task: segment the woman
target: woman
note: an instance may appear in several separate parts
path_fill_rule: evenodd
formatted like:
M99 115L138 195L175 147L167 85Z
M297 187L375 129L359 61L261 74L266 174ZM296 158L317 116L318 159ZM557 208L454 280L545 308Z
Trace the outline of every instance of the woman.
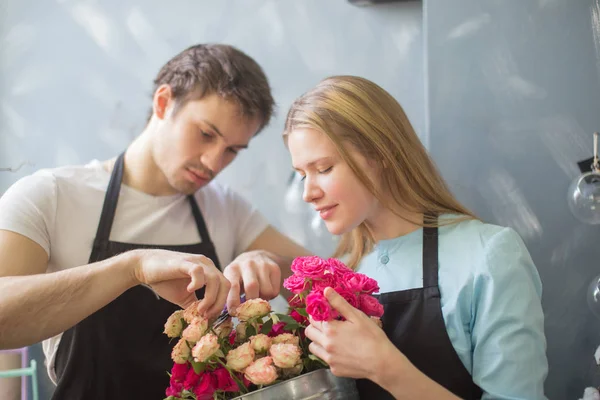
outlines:
M284 135L295 168L304 178L304 200L315 206L331 234L342 235L336 256L345 258L349 266L377 280L381 289L380 302L384 305L383 330L329 288L325 291L329 301L347 320L321 323L312 321L305 334L314 342L309 346L312 352L326 361L336 375L357 378L361 399L453 399L457 398L544 399L543 385L547 372L539 275L520 237L511 229L482 223L453 197L418 138L401 107L390 94L372 82L359 77L339 76L326 79L295 102L288 113Z

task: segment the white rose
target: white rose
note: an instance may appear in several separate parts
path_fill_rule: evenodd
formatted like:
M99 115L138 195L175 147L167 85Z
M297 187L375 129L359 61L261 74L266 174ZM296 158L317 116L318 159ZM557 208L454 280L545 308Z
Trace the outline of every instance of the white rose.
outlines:
M164 326L164 332L168 337L173 338L178 337L181 335L183 328L183 320L182 322L184 311L182 310L178 310L173 313L169 317L167 321Z
M271 338L264 334L258 334L251 337L250 340L251 345L255 351L256 352L264 352L268 350L271 346L272 340Z
M277 371L273 364L272 358L267 356L259 359L255 361L247 367L244 371L245 377L252 382L257 385L267 385L273 383L277 378Z
M244 370L247 366L251 364L254 359L255 353L251 346L250 347L250 342L246 342L235 349L229 351L226 357L226 365L231 369L236 371L240 371Z
M273 359L275 365L280 368L291 368L299 363L302 352L299 346L292 344L288 344L282 343L280 344L273 344L270 349L269 353Z
M204 362L216 353L220 348L218 341L218 337L211 333L209 333L201 337L192 350L192 355L197 362Z
M171 354L171 357L174 362L178 364L182 364L186 363L189 357L190 353L190 349L185 339L181 338L178 342L174 347Z
M268 301L263 299L257 298L255 299L251 299L246 301L236 308L235 315L239 320L243 321L247 321L251 318L257 317L261 317L265 316L271 312L271 307Z
M188 341L194 343L200 340L201 337L206 333L208 326L208 320L203 317L198 317L193 319L191 323L184 329L182 333L182 337Z
M272 338L272 344L280 344L282 343L299 345L299 337L289 333L283 333Z

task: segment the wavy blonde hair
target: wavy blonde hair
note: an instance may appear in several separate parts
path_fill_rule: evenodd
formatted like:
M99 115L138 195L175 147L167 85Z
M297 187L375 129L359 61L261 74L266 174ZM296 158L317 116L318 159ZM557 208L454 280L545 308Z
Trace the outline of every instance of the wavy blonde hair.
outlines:
M419 226L439 226L477 218L453 196L415 132L401 106L391 95L378 85L366 79L353 76L333 76L323 80L314 88L297 99L292 105L287 115L284 133L284 140L287 146L287 137L294 129L305 128L315 129L327 135L333 142L341 156L365 187L386 207L399 216ZM373 249L374 238L364 221L350 232L343 234L334 257L350 256L347 265L352 268L356 267L364 255ZM376 187L373 182L361 169L348 150L347 145L352 146L369 160L377 162L381 172L381 187ZM404 217L405 211L426 215L456 214L455 218L427 218L414 220Z

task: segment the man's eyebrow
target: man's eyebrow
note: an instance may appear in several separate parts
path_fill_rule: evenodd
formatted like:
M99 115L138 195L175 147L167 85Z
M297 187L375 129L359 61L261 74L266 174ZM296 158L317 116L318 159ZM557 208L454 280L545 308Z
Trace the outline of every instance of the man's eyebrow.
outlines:
M215 125L209 121L208 120L202 119L202 121L208 125L209 125L210 128L215 131L216 134L222 138L225 139L224 135L223 135ZM235 144L230 146L231 147L233 147L242 149L246 149L248 148L248 144Z
M208 125L221 137L223 137L223 135L216 126L209 121L204 119L202 121Z

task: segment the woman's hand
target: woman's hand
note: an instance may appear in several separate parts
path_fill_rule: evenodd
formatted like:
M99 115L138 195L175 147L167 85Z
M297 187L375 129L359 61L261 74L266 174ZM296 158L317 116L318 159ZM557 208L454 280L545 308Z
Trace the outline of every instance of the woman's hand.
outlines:
M347 321L338 321L318 322L310 319L310 324L305 331L307 337L312 340L308 350L328 363L333 374L340 377L365 378L377 381L381 370L384 366L384 360L389 360L391 353L400 353L395 346L391 343L382 329L369 317L361 311L353 307L331 288L327 288L324 293L331 306L337 310Z

